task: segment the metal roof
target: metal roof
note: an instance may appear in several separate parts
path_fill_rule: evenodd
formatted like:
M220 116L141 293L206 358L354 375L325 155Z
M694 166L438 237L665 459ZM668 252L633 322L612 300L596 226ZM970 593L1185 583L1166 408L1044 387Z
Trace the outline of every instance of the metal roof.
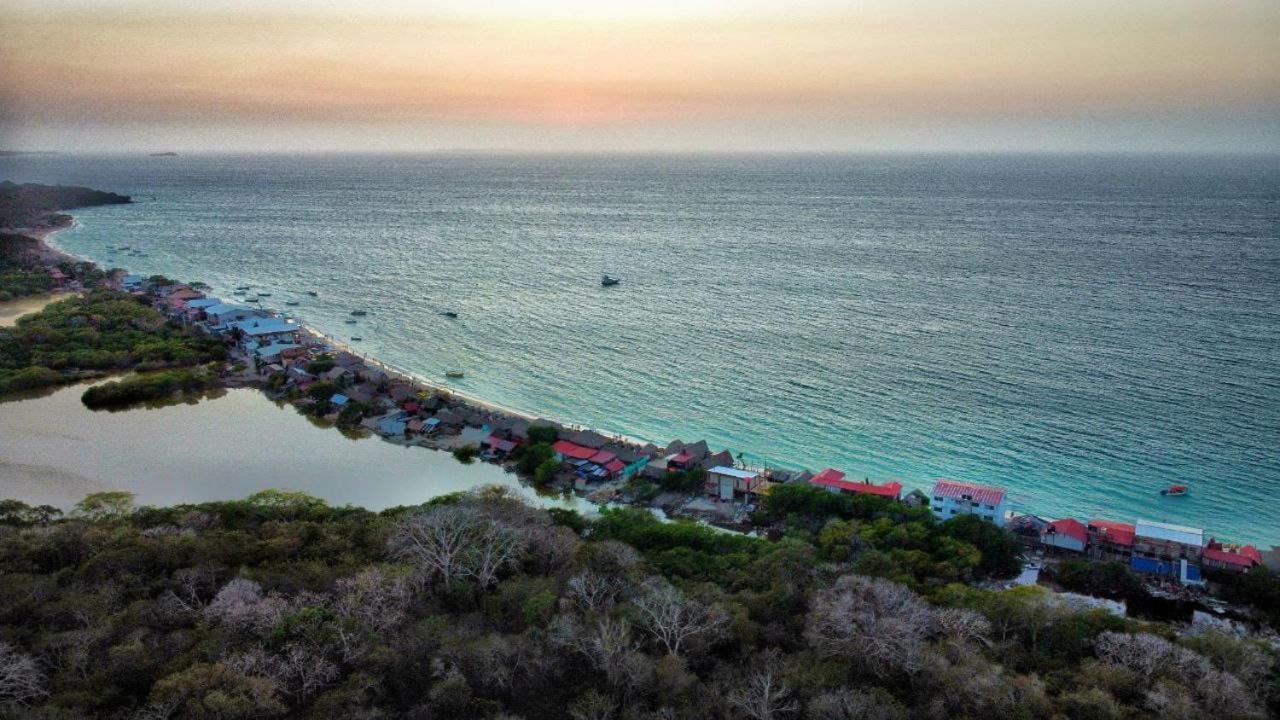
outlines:
M707 473L713 473L743 479L753 479L758 477L758 473L751 471L724 466L716 466L709 469Z
M996 506L1003 501L1005 494L1005 489L953 480L938 480L933 487L932 496L937 497L956 499L970 499L975 502Z
M1138 520L1135 525L1135 535L1140 537L1164 540L1198 547L1203 545L1203 530L1201 529L1154 521L1144 520Z

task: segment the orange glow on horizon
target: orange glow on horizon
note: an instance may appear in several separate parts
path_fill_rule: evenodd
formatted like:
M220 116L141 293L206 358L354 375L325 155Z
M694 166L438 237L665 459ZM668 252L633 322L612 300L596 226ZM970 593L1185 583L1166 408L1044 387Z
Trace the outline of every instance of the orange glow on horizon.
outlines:
M1267 114L1280 107L1280 3L1252 1L1225 7L1180 1L1113 8L1097 3L1035 7L992 0L963 8L928 1L911 8L869 1L852 10L810 4L794 15L756 3L743 15L654 17L637 6L618 17L566 18L571 1L544 19L516 13L505 18L500 1L468 15L453 5L436 14L339 16L295 10L281 14L163 11L128 5L115 12L43 11L29 7L0 11L7 40L1 47L0 122L10 128L41 123L137 125L192 122L309 123L478 123L564 127L746 122L782 131L791 126L838 128L844 125L945 120L967 123L1065 117L1079 119L1227 111Z

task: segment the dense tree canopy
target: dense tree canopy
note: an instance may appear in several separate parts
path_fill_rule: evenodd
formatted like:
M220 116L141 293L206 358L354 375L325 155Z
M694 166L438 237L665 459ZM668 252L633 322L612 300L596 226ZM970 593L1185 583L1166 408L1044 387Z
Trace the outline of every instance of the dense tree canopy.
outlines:
M265 491L238 502L135 508L127 492L90 496L67 517L11 501L0 506L0 714L37 718L570 718L645 720L696 718L1124 718L1263 718L1277 697L1276 655L1265 645L1211 633L1180 637L1171 626L1140 623L1100 611L1078 612L1038 587L996 592L927 578L923 596L900 582L857 572L867 556L887 554L868 543L845 548L839 524L877 522L863 517L827 520L811 536L796 532L771 542L685 522L665 523L638 509L604 510L598 517L535 509L495 488L377 513L327 504L301 492Z
M39 312L20 318L16 326L0 332L0 392L52 384L80 377L81 371L143 370L197 365L224 358L225 352L220 341L169 325L160 313L122 293L97 290L82 297L69 298L49 305Z

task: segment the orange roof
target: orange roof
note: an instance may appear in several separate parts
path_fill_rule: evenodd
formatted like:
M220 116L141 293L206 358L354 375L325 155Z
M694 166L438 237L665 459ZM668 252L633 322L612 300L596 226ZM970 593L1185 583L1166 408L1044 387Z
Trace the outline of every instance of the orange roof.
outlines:
M1262 562L1261 554L1254 545L1247 545L1240 547L1227 547L1211 539L1203 551L1203 556L1205 560L1244 567L1251 567Z
M1087 534L1085 525L1074 519L1070 518L1065 518L1049 523L1042 534L1057 534L1073 538L1083 543L1087 543Z
M1130 546L1134 543L1135 525L1096 518L1089 521L1088 526L1089 531L1101 535L1109 542L1120 545Z

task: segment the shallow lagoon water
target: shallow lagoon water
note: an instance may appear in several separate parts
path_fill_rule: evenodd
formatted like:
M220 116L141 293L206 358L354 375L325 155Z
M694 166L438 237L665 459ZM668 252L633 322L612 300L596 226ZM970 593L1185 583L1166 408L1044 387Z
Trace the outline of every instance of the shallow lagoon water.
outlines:
M924 487L940 476L1008 486L1016 507L1049 516L1143 518L1197 525L1233 540L1280 541L1280 157L856 156L535 156L442 154L405 156L19 156L0 159L0 178L88 185L131 194L138 204L77 210L78 227L55 236L58 244L99 261L211 283L221 294L248 283L328 333L363 336L362 350L442 382L445 369L466 370L458 388L507 406L662 443L702 437L763 464L848 470L851 475ZM1175 482L1192 486L1190 497L1161 499L1157 490ZM617 287L600 288L602 271L623 278ZM370 311L355 327L344 322L354 308Z
M254 389L230 389L204 400L113 412L88 410L80 401L85 384L23 399L0 402L0 497L67 507L91 492L106 490L134 491L140 503L156 505L242 498L264 488L303 490L334 504L351 504L372 509L420 503L439 495L486 485L504 485L533 500L532 492L518 484L514 475L488 463L460 464L448 453L397 445L373 437L350 439L334 428L318 426L288 405L280 406ZM551 498L541 502L573 505L574 501Z

